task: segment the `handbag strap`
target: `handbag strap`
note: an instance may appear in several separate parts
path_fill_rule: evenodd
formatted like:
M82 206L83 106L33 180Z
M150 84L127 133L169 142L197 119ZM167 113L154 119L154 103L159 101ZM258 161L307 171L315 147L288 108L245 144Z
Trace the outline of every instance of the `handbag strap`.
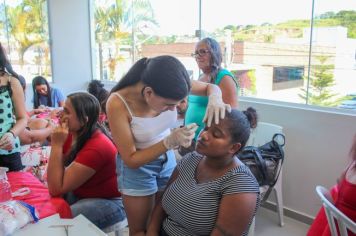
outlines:
M267 172L267 167L265 161L262 156L260 152L257 147L253 147L252 146L251 151L256 154L254 155L253 155L256 161L257 166L262 174L263 180L265 180L267 179L267 175L266 170ZM261 183L264 184L266 183Z
M280 133L277 133L273 135L272 142L273 146L278 150L281 156L280 162L281 160L279 171L278 169L278 173L275 178L274 181L271 185L270 184L268 189L264 195L262 200L260 201L262 202L266 201L270 194L278 179L281 172L282 167L284 160L284 151L282 147L285 145L285 137L284 135ZM280 144L276 141L276 138L279 136L283 138L283 142L284 143Z

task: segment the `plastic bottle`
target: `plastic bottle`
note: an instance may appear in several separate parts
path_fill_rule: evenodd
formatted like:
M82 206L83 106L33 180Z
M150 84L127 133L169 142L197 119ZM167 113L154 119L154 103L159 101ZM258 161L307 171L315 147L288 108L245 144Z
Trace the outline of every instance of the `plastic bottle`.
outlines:
M0 167L0 202L4 202L7 201L12 200L11 191L11 187L9 182L8 182L6 173L8 170L8 168L4 167Z

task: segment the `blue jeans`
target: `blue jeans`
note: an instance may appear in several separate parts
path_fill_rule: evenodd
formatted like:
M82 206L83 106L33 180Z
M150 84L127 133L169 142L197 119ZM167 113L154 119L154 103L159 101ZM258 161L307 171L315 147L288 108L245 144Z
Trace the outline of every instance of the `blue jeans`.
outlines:
M84 216L99 228L102 229L115 224L125 219L126 215L122 201L122 198L105 199L101 198L86 198L77 201L71 205L72 216L74 217L80 214L84 215Z
M118 155L117 170L119 189L121 193L126 195L133 196L148 196L154 194L158 191L163 191L176 165L176 161L174 151L170 150L165 153L155 160L148 163L136 169L132 169L126 166L121 159L120 155Z

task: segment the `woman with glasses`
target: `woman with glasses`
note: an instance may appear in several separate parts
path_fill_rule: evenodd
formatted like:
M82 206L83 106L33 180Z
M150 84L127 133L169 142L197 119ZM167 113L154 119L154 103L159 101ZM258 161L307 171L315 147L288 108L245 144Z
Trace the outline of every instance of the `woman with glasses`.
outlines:
M219 43L215 40L211 38L205 38L197 43L194 55L199 68L203 73L199 76L199 81L218 85L221 88L223 103L230 104L232 108L237 108L238 104L238 84L233 74L221 67L222 59L222 55ZM206 97L191 95L188 98L188 109L185 116L185 124L197 123L199 127L196 132L195 139L196 139L199 133L204 127L204 123L202 122L206 109L208 101ZM195 149L193 145L191 149Z

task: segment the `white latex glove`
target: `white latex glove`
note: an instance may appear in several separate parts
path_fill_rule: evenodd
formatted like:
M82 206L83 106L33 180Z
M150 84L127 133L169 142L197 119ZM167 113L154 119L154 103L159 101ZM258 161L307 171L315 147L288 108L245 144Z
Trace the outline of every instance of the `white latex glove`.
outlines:
M2 136L2 137L0 141L0 148L6 150L11 150L15 148L15 138L13 134L9 132L8 132L6 133Z
M195 135L195 131L196 131L198 127L197 124L193 123L181 128L174 129L170 135L166 137L163 141L164 146L168 149L173 149L179 147L177 146L189 147Z
M231 112L231 107L229 104L225 104L222 100L222 97L215 94L213 94L208 97L208 103L205 115L203 121L204 122L206 123L209 128L211 124L214 117L215 119L215 124L218 124L220 119L224 119L226 111Z

